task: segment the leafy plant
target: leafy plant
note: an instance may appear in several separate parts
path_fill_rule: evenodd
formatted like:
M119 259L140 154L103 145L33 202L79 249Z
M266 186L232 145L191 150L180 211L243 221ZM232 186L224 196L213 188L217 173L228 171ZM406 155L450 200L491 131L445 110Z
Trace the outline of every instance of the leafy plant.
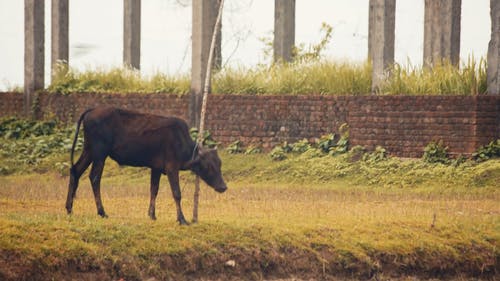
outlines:
M292 145L292 152L299 153L303 153L310 149L311 147L311 145L307 139L303 139L297 142Z
M500 157L500 139L495 140L497 141L492 141L487 145L482 146L477 149L477 151L472 154L472 158L477 161L480 162L488 160L488 159Z
M12 117L8 118L0 119L0 137L8 139L23 139L27 138L31 136L36 136L49 135L54 133L56 129L56 122L52 120L53 121L35 121L24 119L20 119Z
M260 147L256 146L252 146L254 145L250 146L245 150L245 154L248 155L261 153L262 151L262 149Z
M202 142L203 146L211 148L216 148L219 143L213 139L211 133L207 130L205 130L203 136L204 134ZM191 128L190 131L190 135L193 140L196 141L198 140L198 134L199 132L197 128Z
M341 135L340 139L337 142L334 146L330 147L329 152L330 155L335 155L342 154L348 152L349 144L349 127L347 123L343 123L339 128L339 131Z
M353 147L348 151L348 158L350 162L355 162L363 158L366 152L366 148L362 146L358 145L357 145Z
M285 141L282 145L278 145L273 148L270 153L270 156L273 160L278 161L284 160L287 158L286 154L292 152L293 147L289 143Z
M74 133L74 128L70 127L66 128L58 128L53 121L49 122L15 120L15 122L10 122L9 125L16 124L15 126L3 126L4 139L0 144L0 173L5 174L13 173L27 167L37 167L49 156L57 154L65 154L69 152L72 146ZM83 143L83 138L79 137L76 143L75 150L81 150ZM68 170L59 165L54 166L61 172Z
M228 147L226 149L230 154L234 154L243 153L243 147L242 149L243 143L240 141L238 140L228 145Z
M365 153L363 156L363 160L369 162L375 163L387 159L387 150L380 146L376 146L375 150L373 152L369 153Z
M270 157L275 161L281 161L287 159L286 153L287 153L283 147L281 146L277 146L273 148L270 153Z
M436 163L449 164L450 162L448 154L448 147L444 145L442 140L438 141L440 142L430 142L424 149L423 160L428 163Z
M461 164L466 163L468 159L464 156L460 154L459 156L450 161L451 166L456 167L460 166Z
M335 140L334 142L335 136L336 135L332 133L330 134L324 135L319 138L316 142L316 146L322 151L327 154L330 150L330 148L335 146Z

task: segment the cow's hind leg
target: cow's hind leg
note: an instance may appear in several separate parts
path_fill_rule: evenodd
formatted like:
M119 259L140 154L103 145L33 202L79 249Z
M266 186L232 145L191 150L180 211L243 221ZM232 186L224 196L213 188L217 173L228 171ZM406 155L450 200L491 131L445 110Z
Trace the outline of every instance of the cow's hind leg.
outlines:
M160 179L161 175L161 171L153 169L151 171L151 177L150 204L148 213L151 219L156 220L155 209L155 203L158 192Z
M78 188L79 180L81 176L88 167L90 165L91 161L90 155L87 150L84 150L76 163L70 170L70 179L68 189L68 193L66 203L66 209L68 214L71 214L72 211L73 201L75 197L77 188Z
M91 171L89 176L93 191L95 199L97 210L98 215L102 217L107 217L107 216L104 210L101 198L100 189L100 183L103 170L105 161L105 159L101 159L103 160L94 161L92 165Z
M179 174L178 170L174 171L168 171L167 174L170 184L173 196L176 204L177 216L177 221L182 225L186 225L188 224L183 214L181 207L181 193L179 183Z

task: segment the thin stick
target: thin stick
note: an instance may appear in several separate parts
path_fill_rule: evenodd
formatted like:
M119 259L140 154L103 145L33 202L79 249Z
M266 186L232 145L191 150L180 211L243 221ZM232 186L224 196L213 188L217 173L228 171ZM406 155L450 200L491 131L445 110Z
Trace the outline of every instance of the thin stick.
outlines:
M211 75L213 55L215 47L215 43L217 35L221 22L224 0L220 0L220 4L219 9L214 28L210 47L205 77L204 88L201 111L197 142L198 142L200 148L202 147L205 122L205 118L207 103L208 94L210 86ZM200 187L199 183L200 181L197 175L195 182L194 200L193 207L193 218L192 222L195 223L198 221L198 208Z

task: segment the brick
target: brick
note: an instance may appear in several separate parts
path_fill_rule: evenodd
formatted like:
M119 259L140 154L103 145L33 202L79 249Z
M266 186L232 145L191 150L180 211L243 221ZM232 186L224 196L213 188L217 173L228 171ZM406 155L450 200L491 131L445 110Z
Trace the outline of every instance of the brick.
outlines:
M450 153L469 153L479 146L499 137L500 125L500 96L337 96L270 96L212 95L208 102L207 126L215 138L224 144L237 140L262 143L262 147L269 148L286 140L291 142L305 138L314 138L329 133L336 133L341 124L348 123L350 127L350 140L352 145L362 145L373 148L377 145L383 146L394 155L406 157L421 156L424 147L432 140L442 140L450 143ZM40 107L37 113L37 119L53 114L64 122L74 122L85 109L99 105L110 105L136 109L162 115L177 116L186 119L189 97L166 94L113 94L79 93L67 95L40 93L39 98ZM0 116L15 115L22 111L23 103L22 95L14 93L0 93Z

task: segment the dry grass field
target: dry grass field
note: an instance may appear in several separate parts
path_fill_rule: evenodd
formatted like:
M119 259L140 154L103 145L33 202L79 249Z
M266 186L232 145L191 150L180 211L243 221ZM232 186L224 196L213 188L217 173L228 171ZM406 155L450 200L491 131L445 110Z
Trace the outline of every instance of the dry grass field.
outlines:
M279 163L271 161L267 155L231 155L223 152L223 169L230 189L225 194L218 194L206 186L202 186L199 224L180 226L175 222L175 207L166 178L162 178L157 204L157 221L151 221L147 215L149 200L149 171L144 169L118 167L112 160L107 162L102 184L103 204L110 218L104 219L97 216L93 197L87 176L82 177L72 216L66 215L64 207L68 178L54 171L17 173L0 177L0 280L40 280L120 280L257 280L294 277L307 280L368 279L444 278L449 279L495 279L499 277L500 207L500 193L498 187L500 160L491 160L471 167L453 168L443 165L419 167L418 163L411 169L414 175L407 171L408 161L397 160L400 166L391 172L390 180L379 173L380 167L372 165L372 176L360 166L356 172L331 180L329 171L310 171L325 166L340 170L347 169L332 157L315 159L296 157ZM182 178L184 213L191 217L193 181L191 174L183 173ZM303 166L312 170L304 173ZM419 180L410 178L426 177Z

